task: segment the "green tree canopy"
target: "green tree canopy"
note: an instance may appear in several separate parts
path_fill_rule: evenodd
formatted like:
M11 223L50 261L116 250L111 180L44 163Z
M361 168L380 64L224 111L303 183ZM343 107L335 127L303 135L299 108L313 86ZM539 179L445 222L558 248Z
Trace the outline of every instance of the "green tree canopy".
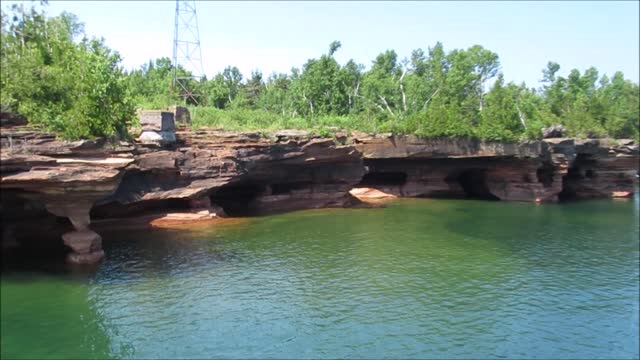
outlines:
M67 13L54 17L47 17L43 11L33 7L26 11L23 4L13 6L8 14L2 12L2 41L0 53L1 76L1 106L3 111L17 113L27 118L31 124L43 126L68 138L111 137L126 135L126 129L134 114L134 109L127 84L127 79L119 66L120 56L106 47L102 39L88 39L84 33L83 26L74 15Z
M385 50L375 57L368 68L351 60L341 65L334 56L343 47L338 40L328 43L327 52L286 73L276 73L265 76L257 69L246 78L237 67L230 65L208 79L186 81L187 90L200 95L197 103L178 97L172 86L173 73L191 79L191 74L180 66L176 70L168 57L152 60L127 74L119 68L120 56L105 46L102 40L86 38L82 24L71 14L49 17L34 8L24 11L22 6L14 6L9 13L2 13L2 110L21 114L34 124L41 124L70 138L123 135L134 107L161 109L180 102L207 109L201 114L215 114L214 124L227 115L235 129L250 123L253 128L330 126L340 128L411 133L432 137L467 137L514 141L526 138L541 138L541 127L563 124L572 136L585 137L607 136L640 140L639 121L640 94L638 84L628 80L619 72L609 76L592 67L582 71L574 69L565 74L558 63L550 61L542 71L542 86L538 89L506 82L496 53L479 45L446 51L440 42L424 49L415 49L406 57L401 57L392 49Z

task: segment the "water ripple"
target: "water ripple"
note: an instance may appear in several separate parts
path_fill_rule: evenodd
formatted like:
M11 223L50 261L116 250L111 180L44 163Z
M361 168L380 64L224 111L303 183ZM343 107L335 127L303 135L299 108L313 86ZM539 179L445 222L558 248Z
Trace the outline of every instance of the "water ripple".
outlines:
M94 328L89 344L105 338L111 357L134 358L633 358L638 356L638 292L639 270L638 213L635 202L587 202L563 206L493 203L469 201L400 200L383 209L300 212L256 219L248 226L188 232L116 233L103 235L107 258L77 297L89 307L83 315ZM63 308L60 315L43 316L40 326L63 331L74 326ZM33 311L53 307L24 296L20 300ZM54 292L46 301L63 305L70 297ZM3 330L8 326L3 305ZM3 304L12 300L3 293ZM21 319L18 313L10 319Z

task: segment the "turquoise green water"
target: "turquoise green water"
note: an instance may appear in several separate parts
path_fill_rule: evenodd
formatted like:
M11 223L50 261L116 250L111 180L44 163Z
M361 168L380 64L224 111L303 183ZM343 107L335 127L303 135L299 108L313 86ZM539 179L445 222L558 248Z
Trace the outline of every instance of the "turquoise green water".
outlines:
M639 198L629 201L593 201L554 205L448 200L406 199L391 202L387 208L307 211L250 219L243 224L188 231L132 231L104 234L107 257L94 273L83 273L56 266L5 266L1 282L1 357L5 358L470 358L638 358Z

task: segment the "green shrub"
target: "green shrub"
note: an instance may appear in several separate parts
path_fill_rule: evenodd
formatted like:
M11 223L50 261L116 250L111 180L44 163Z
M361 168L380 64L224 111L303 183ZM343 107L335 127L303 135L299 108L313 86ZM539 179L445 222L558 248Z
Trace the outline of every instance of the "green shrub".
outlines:
M186 77L193 75L165 57L154 60L125 75L118 66L121 59L100 41L87 39L78 20L70 14L47 18L44 13L33 9L23 12L16 4L9 14L2 13L2 26L0 94L2 110L22 114L30 123L56 132L69 139L125 136L127 126L136 126L134 107L145 109L165 109L170 105L184 103L190 107L193 127L211 127L232 130L272 131L282 129L302 129L326 135L339 130L379 133L413 134L431 138L474 138L501 141L540 138L543 125L563 124L571 137L607 136L640 140L640 91L637 84L627 80L619 71L610 79L591 68L582 73L574 68L566 78L557 75L560 65L550 62L543 73L543 86L538 90L506 82L500 72L498 55L478 45L446 52L441 42L426 50L417 49L412 52L410 61L402 61L393 50L386 50L377 56L369 70L351 60L342 66L332 55L342 47L339 41L332 42L328 52L285 74L271 74L266 80L258 70L245 79L237 67L229 66L209 79L186 81L184 85L198 100L182 99L172 87L173 73ZM488 92L486 87L491 79L496 79Z
M126 136L126 129L135 113L124 75L118 65L120 61L119 55L108 49L101 40L83 38L80 42L75 42L73 38L84 35L75 16L65 13L59 16L50 18L32 8L21 17L2 16L2 40L1 64L2 70L2 110L21 114L32 124L57 133L68 139L99 137L112 138ZM13 11L18 12L18 6L13 6Z

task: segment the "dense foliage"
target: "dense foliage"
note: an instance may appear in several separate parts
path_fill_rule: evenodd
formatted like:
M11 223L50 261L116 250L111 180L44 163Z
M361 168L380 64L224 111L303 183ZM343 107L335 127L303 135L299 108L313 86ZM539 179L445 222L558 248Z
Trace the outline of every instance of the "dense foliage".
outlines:
M497 54L478 45L469 48L446 51L440 42L429 48L413 50L409 58L400 59L394 50L386 50L376 57L368 69L352 60L340 65L334 58L342 43L335 41L330 44L327 52L286 73L274 73L265 78L258 70L245 79L237 67L229 66L211 78L187 84L193 93L200 94L196 102L188 100L194 119L193 126L213 126L231 129L271 130L281 128L299 128L315 130L339 129L383 132L412 133L428 137L464 137L512 141L528 138L540 138L543 126L563 124L571 136L594 137L640 138L639 123L640 91L637 84L625 79L619 71L610 78L591 67L582 73L574 68L566 78L559 75L560 65L550 61L542 72L542 88L530 88L523 84L505 83ZM2 107L21 113L34 123L44 124L71 137L110 135L122 130L132 114L132 103L141 108L159 109L185 101L172 90L173 66L169 58L156 59L136 70L123 74L117 66L119 58L96 40L72 41L83 32L73 15L66 14L48 19L36 12L17 14L10 18L3 14L2 69L10 74L2 79ZM184 69L178 68L179 73L189 75Z
M94 137L121 137L125 135L129 121L133 118L135 108L129 92L125 76L118 66L120 57L105 46L102 39L89 39L85 36L82 25L73 14L65 13L55 17L47 18L44 13L33 8L26 10L22 4L13 6L11 14L2 13L2 38L0 50L1 78L1 106L3 112L18 113L27 118L31 124L41 125L70 139Z

